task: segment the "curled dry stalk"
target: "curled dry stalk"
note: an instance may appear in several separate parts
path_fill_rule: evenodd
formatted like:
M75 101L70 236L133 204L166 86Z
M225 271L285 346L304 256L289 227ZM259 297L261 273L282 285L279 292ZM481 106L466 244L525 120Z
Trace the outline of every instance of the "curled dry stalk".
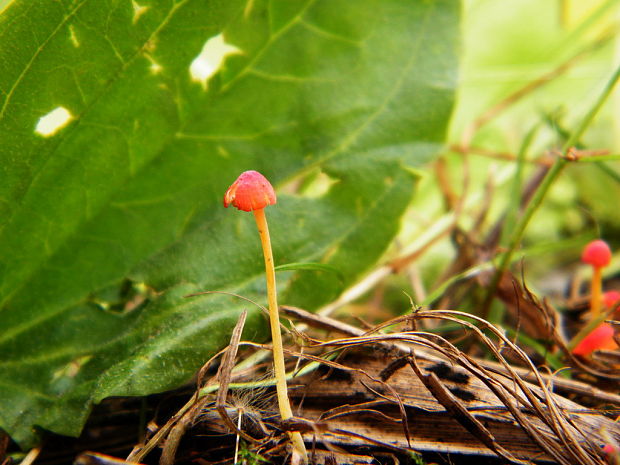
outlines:
M576 396L587 399L590 403L596 401L620 406L620 396L597 388L589 384L565 378L559 378L554 375L543 372L538 372L546 384L553 387L554 391L558 391L567 395ZM283 313L289 318L304 322L310 327L355 337L366 335L369 332L327 316L314 314L295 307L282 307ZM408 354L409 347L400 343L378 342L379 346L389 351L397 351L403 354ZM525 381L536 381L530 370L520 367L512 367ZM502 367L498 363L485 360L478 360L485 369L500 373ZM551 335L561 348L565 343L553 323ZM408 323L411 316L405 316L390 321L394 324ZM424 357L438 362L441 359L426 353Z
M309 378L307 366L320 364L356 377L367 396L356 404L354 398L308 418L291 418L283 421L276 427L286 432L302 432L334 452L340 450L336 445L350 443L372 445L400 452L416 449L419 438L415 430L409 429L411 411L442 408L492 451L511 463L523 463L523 455L515 455L508 444L497 439L491 429L487 429L487 420L518 426L542 452L560 464L582 463L589 465L601 465L605 462L600 454L598 441L607 436L613 441L620 441L620 431L609 422L588 423L591 411L583 418L578 414L581 407L552 393L553 378L540 373L525 354L499 329L480 318L457 311L445 310L425 311L417 310L412 314L390 320L366 332L359 330L356 337L321 340L304 335L311 347L308 354L285 350L285 355L311 362L304 365L305 377L300 382L306 389L291 391L305 397L316 376ZM462 352L452 343L439 335L414 330L383 334L385 329L401 324L414 329L417 321L430 318L458 324L471 333L492 353L499 363L495 368ZM235 341L233 337L216 377L205 388L199 389L183 415L175 414L176 425L169 436L170 441L180 438L187 419L199 412L199 395L219 389L218 398L225 400L225 391L236 386L230 383L235 347L239 345L270 349L267 345ZM452 395L428 370L429 363L435 365L446 362L460 367L473 378L468 387L481 396L478 403L464 402ZM383 346L383 356L374 358L381 365L389 352L399 351L403 357L375 372L358 360L360 353L355 347ZM400 372L409 363L418 363L421 385L428 387L435 401L434 408L411 378L399 383ZM527 383L522 376L502 355L506 349L517 355L534 379L534 384ZM338 332L350 333L352 329L343 323L335 324L321 316L311 315L316 321L304 320ZM252 450L272 454L282 454L267 437L264 441L250 441ZM383 425L373 434L351 427L360 418L373 418L374 425ZM390 424L400 429L405 440L395 443L383 437L381 431ZM350 356L334 361L326 358L326 353L336 351L341 352L347 348ZM287 309L287 316L304 317L304 311ZM237 424L230 430L244 434Z
M324 341L314 341L315 347L345 348L390 343L405 344L410 350L415 351L414 347L423 347L460 366L474 376L496 396L530 439L551 457L559 463L568 465L574 463L593 464L603 464L597 445L592 438L592 431L582 430L584 424L578 424L575 419L565 413L565 406L558 404L558 398L550 391L547 383L525 353L505 336L503 332L481 318L457 311L444 310L418 311L411 315L390 320L362 336ZM491 371L439 335L416 331L406 331L388 334L376 334L381 328L424 318L433 318L459 324L474 334L492 353L503 368L502 372ZM536 381L535 386L525 382L501 354L505 347L517 355L530 371ZM489 440L485 444L493 446L505 458L511 458ZM486 330L498 341L500 346L486 335ZM533 412L533 416L525 413L529 411ZM475 424L474 420L469 419L470 424Z

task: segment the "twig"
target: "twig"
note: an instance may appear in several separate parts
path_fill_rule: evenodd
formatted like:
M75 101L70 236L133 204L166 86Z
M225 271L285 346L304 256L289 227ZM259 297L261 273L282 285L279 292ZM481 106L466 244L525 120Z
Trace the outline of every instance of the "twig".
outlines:
M620 395L604 391L586 383L557 377L540 372L540 376L547 385L551 384L555 390L572 393L614 405L620 406ZM348 336L361 337L367 333L358 328L326 316L317 315L298 308L282 306L283 314L290 318L295 318L317 328L337 332ZM499 363L483 360L478 360L478 364L495 373L506 373ZM385 344L387 348L397 350L408 356L410 348L406 345L392 342L377 342L381 345ZM514 371L525 380L530 381L535 380L531 370L513 366ZM445 359L417 350L417 356L435 362L441 362ZM389 326L401 322L405 322L412 316L408 315L388 322Z
M459 154L471 154L501 160L513 162L518 160L519 155L507 152L498 152L486 149L482 147L471 146L469 147L462 147L453 143L449 148L453 152ZM525 160L524 163L526 163L541 166L549 166L552 164L552 160L547 157L540 157L540 158L529 160Z
M33 463L37 458L40 454L42 449L41 447L35 447L30 450L22 460L19 465L32 465Z
M416 362L414 353L413 351L411 356L407 357L407 361L414 372L440 404L464 427L473 435L478 438L491 450L504 459L514 463L523 464L530 463L519 460L515 457L498 443L490 431L458 401L455 397L441 382L435 373L423 374Z

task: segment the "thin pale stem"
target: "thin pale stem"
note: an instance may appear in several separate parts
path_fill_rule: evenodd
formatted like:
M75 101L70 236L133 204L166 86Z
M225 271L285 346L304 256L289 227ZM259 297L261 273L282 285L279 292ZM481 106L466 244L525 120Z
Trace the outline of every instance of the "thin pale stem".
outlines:
M285 375L285 366L283 352L283 348L278 310L275 271L274 263L269 232L264 209L253 210L260 237L264 256L266 275L270 323L273 349L273 355L278 401L280 412L282 419L287 419L293 417L287 394L287 385Z
M591 284L590 317L591 319L595 318L599 316L601 311L602 291L602 269L599 267L593 267L593 274Z
M270 238L269 231L264 209L261 209L253 211L260 237L264 256L266 275L270 322L273 351L274 370L276 381L276 390L280 414L283 420L290 419L293 415L288 396L285 366L277 300L275 270ZM301 456L302 461L306 464L307 458L307 454L303 440L299 432L288 433L294 448Z

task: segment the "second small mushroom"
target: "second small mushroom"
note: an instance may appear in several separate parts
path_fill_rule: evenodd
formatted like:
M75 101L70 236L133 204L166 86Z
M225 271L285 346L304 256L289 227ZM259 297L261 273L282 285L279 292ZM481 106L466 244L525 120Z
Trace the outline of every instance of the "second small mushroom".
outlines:
M589 242L584 249L582 255L582 261L587 264L593 266L593 273L591 283L590 318L595 318L599 316L601 310L602 292L602 269L611 263L611 251L608 245L605 241L599 239Z

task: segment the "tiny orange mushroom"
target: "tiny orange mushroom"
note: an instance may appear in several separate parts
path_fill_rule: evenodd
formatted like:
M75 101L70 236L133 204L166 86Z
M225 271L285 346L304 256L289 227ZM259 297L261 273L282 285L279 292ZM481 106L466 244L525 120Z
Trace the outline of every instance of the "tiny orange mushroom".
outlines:
M620 454L620 448L614 445L610 444L605 444L603 448L602 449L605 454L610 455L616 455Z
M237 179L228 189L225 194L223 203L226 208L232 204L237 209L248 212L262 209L267 206L276 204L277 200L275 192L271 184L263 175L256 171L246 171L240 175Z
M602 323L577 344L577 345L572 351L573 355L587 357L597 350L613 350L618 347L614 339L614 329L610 324Z
M591 282L591 294L590 317L595 318L599 316L601 310L602 290L602 268L606 267L611 262L611 251L608 245L605 241L599 239L589 242L584 249L581 257L583 262L593 267L593 274Z
M615 319L620 319L620 291L611 290L613 291L608 291L603 294L603 303L606 308L610 310L614 310L614 314L612 317Z
M283 420L290 419L293 415L288 396L283 348L278 308L274 262L268 226L264 210L267 206L276 204L277 200L275 192L270 182L259 172L251 170L243 172L227 190L224 196L223 203L226 208L232 205L238 209L247 212L252 211L254 215L261 241L265 264L270 323L273 348L273 359L276 382L276 390L280 414ZM299 432L291 432L289 436L293 445L294 452L303 463L307 463L307 454L303 439Z
M613 326L607 323L602 323L582 339L572 351L573 355L578 355L583 357L587 357L593 352L597 350L615 350L618 346L615 340L615 330ZM603 304L608 311L613 310L620 302L620 292L616 291L608 291L603 294Z

